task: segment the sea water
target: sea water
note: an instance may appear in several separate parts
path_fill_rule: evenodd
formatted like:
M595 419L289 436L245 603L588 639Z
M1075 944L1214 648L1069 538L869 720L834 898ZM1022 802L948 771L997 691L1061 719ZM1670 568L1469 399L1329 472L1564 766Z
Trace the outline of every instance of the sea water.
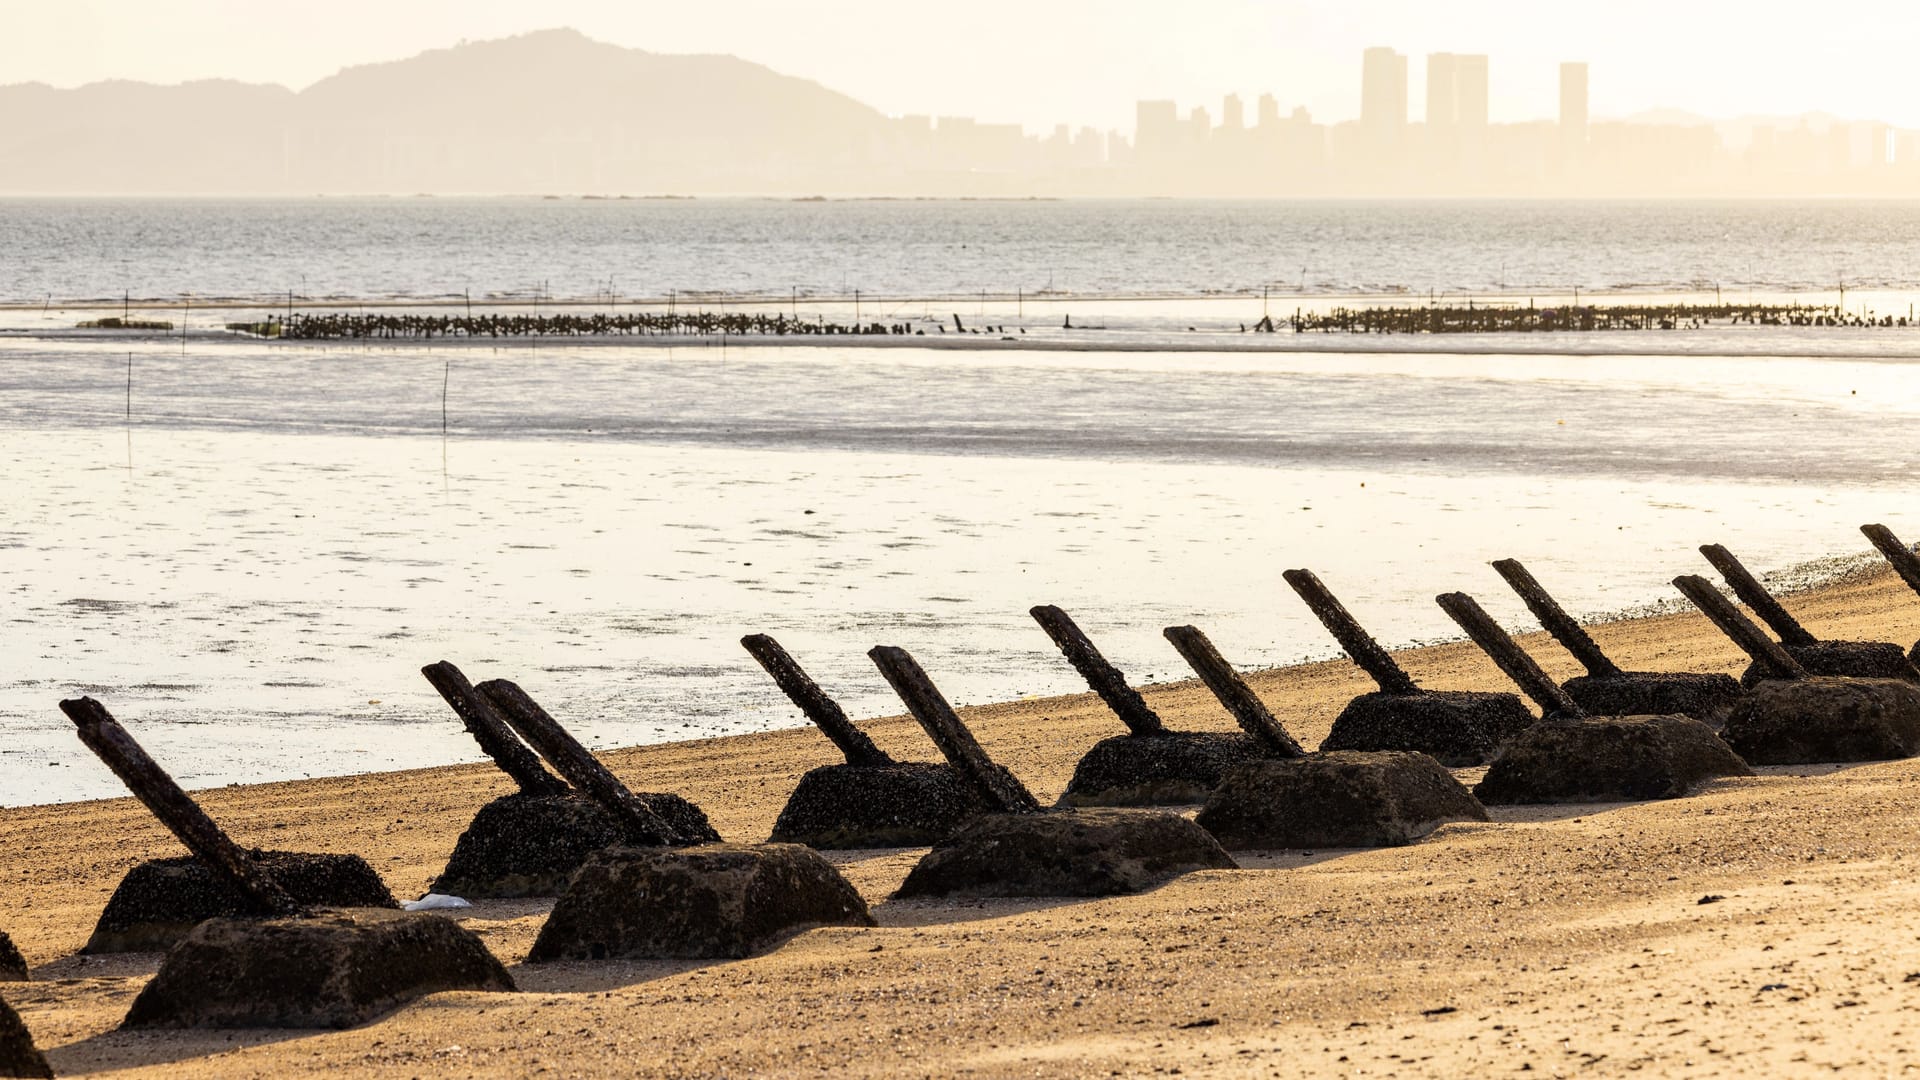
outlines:
M1722 541L1759 569L1867 547L1855 527L1872 519L1920 536L1908 486L1920 440L1920 386L1910 362L1804 357L1000 352L838 348L349 348L275 343L0 340L0 802L18 804L117 794L119 784L82 749L55 705L78 692L101 698L190 786L474 761L479 753L417 669L448 658L477 678L514 678L597 748L759 730L803 722L736 642L743 633L772 632L854 716L901 711L864 654L875 643L907 646L956 703L1076 691L1080 682L1024 612L1035 603L1061 604L1136 682L1186 677L1161 627L1195 622L1243 669L1337 654L1279 576L1287 567L1312 567L1388 645L1452 635L1432 596L1465 588L1511 627L1529 624L1486 561L1517 556L1577 613L1610 612L1668 598L1673 575L1704 570L1695 545Z

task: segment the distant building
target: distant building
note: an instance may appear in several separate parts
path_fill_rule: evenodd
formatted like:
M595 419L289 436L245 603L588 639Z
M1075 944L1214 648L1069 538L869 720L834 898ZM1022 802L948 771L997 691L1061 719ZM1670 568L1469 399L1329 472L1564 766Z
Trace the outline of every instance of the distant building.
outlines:
M1085 168L1097 167L1108 162L1109 152L1106 135L1091 127L1082 127L1073 140L1073 160L1076 167Z
M1196 151L1206 144L1212 134L1212 123L1208 111L1202 106L1196 106L1191 110L1183 134L1182 147L1190 153Z
M1388 47L1364 51L1360 116L1322 125L1302 107L1286 112L1272 92L1253 99L1224 94L1216 112L1167 100L1138 101L1134 133L1054 126L1044 134L1027 135L1019 125L984 123L969 117L904 116L876 129L861 151L887 171L881 181L945 191L996 193L1020 192L1234 197L1286 195L1487 196L1683 196L1713 194L1907 194L1920 189L1920 131L1812 116L1781 125L1760 124L1723 141L1724 129L1702 122L1595 121L1590 106L1589 64L1560 64L1558 117L1518 123L1490 123L1488 56L1440 52L1424 57L1424 112L1417 123L1409 116L1408 59ZM388 170L419 169L437 148L389 139L380 147ZM578 153L569 168L601 167Z
M1363 178L1384 179L1403 161L1407 122L1408 80L1407 58L1390 48L1374 47L1363 52L1362 102L1358 133L1363 155Z
M1176 104L1173 100L1149 100L1137 102L1134 151L1143 163L1154 163L1171 158L1178 150L1181 140L1181 127Z
M1237 131L1245 127L1244 105L1241 98L1235 93L1229 93L1223 100L1222 118L1221 125L1224 129Z
M1363 79L1360 123L1364 129L1380 132L1394 139L1400 138L1407 123L1408 71L1406 57L1385 46L1366 49L1363 55Z
M1272 93L1263 93L1258 101L1258 125L1265 130L1277 126L1280 121L1279 102Z

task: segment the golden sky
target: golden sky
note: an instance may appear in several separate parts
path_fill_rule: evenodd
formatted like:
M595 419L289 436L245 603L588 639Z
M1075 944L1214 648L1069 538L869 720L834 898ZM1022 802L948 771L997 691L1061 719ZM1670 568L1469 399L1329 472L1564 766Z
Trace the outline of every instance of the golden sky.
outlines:
M969 115L1041 129L1058 122L1131 129L1135 98L1169 97L1215 110L1224 93L1274 93L1287 108L1304 103L1322 120L1348 119L1357 111L1360 50L1386 44L1411 55L1412 117L1421 116L1424 55L1436 51L1489 53L1494 121L1545 118L1556 110L1556 64L1565 59L1591 62L1593 114L1616 117L1663 105L1717 117L1822 110L1920 128L1920 97L1913 72L1920 1L1880 0L1820 4L1707 0L1609 0L1583 5L1534 0L1322 0L968 0L964 3L887 0L537 0L17 0L0 0L0 83L39 81L65 86L114 77L165 82L217 76L303 87L343 66L402 57L467 39L569 25L603 41L661 52L725 52L830 85L886 112Z

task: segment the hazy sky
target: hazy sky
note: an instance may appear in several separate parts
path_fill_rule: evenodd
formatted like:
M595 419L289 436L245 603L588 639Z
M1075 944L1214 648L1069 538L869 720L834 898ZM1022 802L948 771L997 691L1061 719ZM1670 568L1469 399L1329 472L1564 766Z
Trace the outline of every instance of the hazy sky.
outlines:
M611 43L657 51L730 53L829 85L889 113L959 114L1044 128L1060 121L1131 130L1135 98L1170 97L1217 111L1222 94L1273 92L1286 107L1304 103L1322 120L1340 120L1357 113L1360 50L1386 44L1413 56L1411 114L1421 115L1424 54L1435 51L1488 53L1495 121L1549 117L1556 108L1556 64L1572 58L1591 62L1593 112L1600 117L1667 105L1718 117L1822 110L1920 128L1920 99L1911 74L1920 7L1914 0L1860 0L1826 5L1710 0L1624 0L1571 5L1525 0L1327 0L970 0L958 4L886 0L679 0L322 0L305 4L248 0L0 0L0 83L39 81L65 86L114 77L169 82L217 76L303 87L346 65L404 57L466 38L490 38L564 24Z

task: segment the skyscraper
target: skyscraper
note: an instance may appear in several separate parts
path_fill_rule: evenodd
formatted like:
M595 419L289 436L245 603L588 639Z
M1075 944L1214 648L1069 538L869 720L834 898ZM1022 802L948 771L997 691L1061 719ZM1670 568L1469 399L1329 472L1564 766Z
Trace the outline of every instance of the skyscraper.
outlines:
M1204 106L1195 106L1190 110L1187 121L1181 130L1181 143L1183 151L1192 152L1206 145L1212 134L1212 125L1210 115Z
M1365 50L1363 57L1362 105L1358 133L1366 160L1363 164L1377 177L1398 167L1404 156L1404 142L1407 119L1408 79L1407 58L1390 48L1376 47Z
M1235 93L1230 93L1224 97L1221 126L1229 130L1239 130L1245 127L1244 105L1241 98Z
M1388 141L1397 141L1407 122L1408 70L1406 57L1385 46L1366 49L1363 55L1363 85L1360 123L1364 129L1384 135Z
M1151 100L1137 102L1135 142L1136 153L1145 162L1152 163L1171 156L1178 150L1181 139L1181 127L1175 102L1170 100Z
M1272 93L1263 93L1258 102L1258 123L1260 127L1265 128L1276 126L1280 121L1279 102Z

